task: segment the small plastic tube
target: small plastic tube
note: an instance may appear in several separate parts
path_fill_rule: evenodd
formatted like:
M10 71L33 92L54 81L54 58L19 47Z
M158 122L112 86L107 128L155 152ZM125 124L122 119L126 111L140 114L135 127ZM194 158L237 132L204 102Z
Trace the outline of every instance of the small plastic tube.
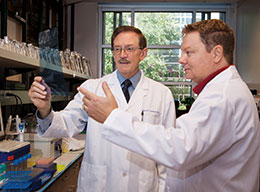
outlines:
M19 123L19 141L24 141L24 126L25 128L24 124L25 123Z

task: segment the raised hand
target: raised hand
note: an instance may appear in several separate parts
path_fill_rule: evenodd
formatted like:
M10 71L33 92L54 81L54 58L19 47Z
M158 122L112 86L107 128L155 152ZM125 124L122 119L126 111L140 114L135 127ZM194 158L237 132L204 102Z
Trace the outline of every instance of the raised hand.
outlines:
M103 82L102 85L103 90L106 96L107 97L104 97L98 96L85 89L81 87L78 88L78 89L84 96L82 100L83 102L83 109L87 112L88 116L92 117L92 118L101 123L103 123L109 115L114 109L118 107L117 103L111 91L106 82Z
M37 75L34 79L34 81L31 86L29 90L28 95L32 102L38 109L40 113L41 117L41 118L45 118L49 113L51 108L51 94L50 89L46 83L44 81L42 77L38 76Z

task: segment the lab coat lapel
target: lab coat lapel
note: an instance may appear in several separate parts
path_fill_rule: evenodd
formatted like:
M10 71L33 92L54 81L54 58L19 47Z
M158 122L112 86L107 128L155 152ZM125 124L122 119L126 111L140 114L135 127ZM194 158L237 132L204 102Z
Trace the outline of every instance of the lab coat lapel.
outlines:
M107 82L113 94L117 101L119 106L121 109L125 109L127 108L127 104L125 100L125 97L123 93L117 77L116 72L115 70L111 75L109 79L108 78Z
M142 71L142 75L140 81L134 91L129 101L128 109L132 109L130 108L137 106L135 105L140 105L140 101L145 101L145 97L147 96L149 89L149 84L146 78L144 76Z

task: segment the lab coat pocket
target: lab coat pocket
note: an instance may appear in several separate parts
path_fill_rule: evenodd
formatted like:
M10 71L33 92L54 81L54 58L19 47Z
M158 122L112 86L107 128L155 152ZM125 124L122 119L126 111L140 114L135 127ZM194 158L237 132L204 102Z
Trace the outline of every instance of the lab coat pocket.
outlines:
M90 192L104 192L106 188L106 187L107 167L102 165L97 165L91 164L87 162L82 162L80 173L79 186L78 191L83 192L87 191Z
M160 112L152 110L143 110L142 113L142 121L145 122L152 124L160 124L161 122L161 117Z

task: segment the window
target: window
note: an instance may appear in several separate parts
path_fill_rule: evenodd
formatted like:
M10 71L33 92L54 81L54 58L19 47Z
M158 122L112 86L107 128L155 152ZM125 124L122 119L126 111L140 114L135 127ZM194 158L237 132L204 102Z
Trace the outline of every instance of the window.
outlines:
M110 40L114 29L119 26L124 25L131 25L140 29L146 37L148 46L148 54L145 60L140 63L140 67L144 72L146 76L161 82L170 88L175 99L182 100L186 97L192 96L192 89L195 85L192 81L185 78L184 71L182 65L177 62L181 54L180 48L182 40L182 36L181 32L184 26L193 22L205 19L210 19L214 18L221 19L226 21L229 9L229 5L215 5L215 6L203 4L191 5L187 6L187 4L168 4L157 6L159 5L143 4L139 5L127 4L122 5L114 4L101 4L100 8L102 36L100 46L101 75L105 75L114 71L115 70L115 66L110 48Z

